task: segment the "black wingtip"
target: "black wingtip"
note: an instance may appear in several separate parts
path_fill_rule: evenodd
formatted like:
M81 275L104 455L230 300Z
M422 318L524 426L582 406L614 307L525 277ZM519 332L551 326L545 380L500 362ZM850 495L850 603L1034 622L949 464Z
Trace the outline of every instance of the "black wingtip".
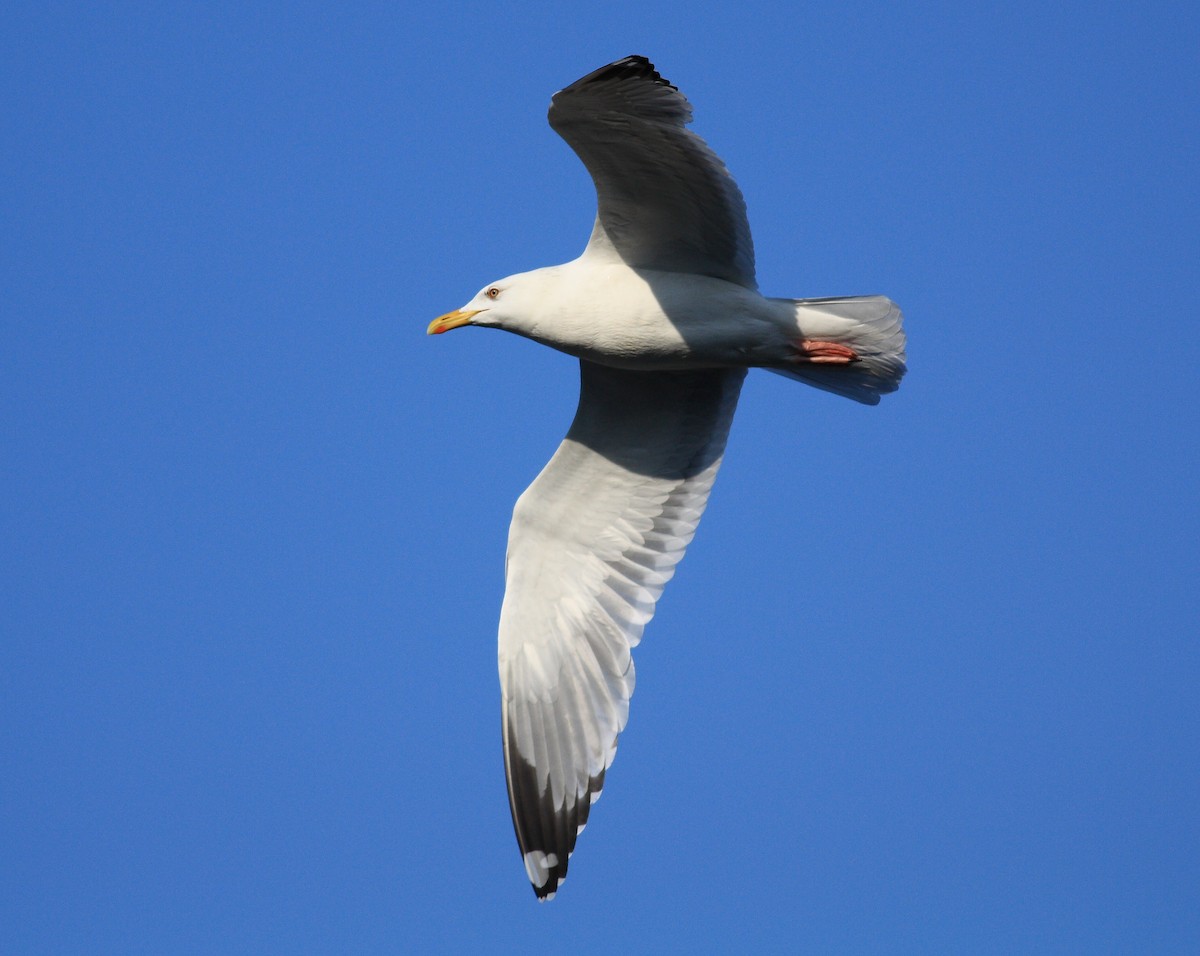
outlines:
M674 90L678 89L658 73L654 65L647 57L640 55L629 55L597 69L564 88L561 92L567 92L592 83L617 81L629 79L648 79L668 87Z
M586 791L556 807L549 782L543 784L534 766L522 757L505 723L503 732L508 743L505 749L510 811L519 849L526 872L536 896L542 902L552 899L566 878L570 859L578 837L586 825L591 807L603 788L606 772L604 768L589 778ZM536 882L537 876L544 877L541 883Z

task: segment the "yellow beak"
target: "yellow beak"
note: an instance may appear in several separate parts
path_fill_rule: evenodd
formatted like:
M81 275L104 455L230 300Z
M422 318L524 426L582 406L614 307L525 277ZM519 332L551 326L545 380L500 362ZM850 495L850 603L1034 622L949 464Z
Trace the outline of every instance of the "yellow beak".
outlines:
M438 317L430 324L427 330L427 334L431 335L443 333L451 329L470 323L470 320L482 310L465 311L461 310L456 310Z

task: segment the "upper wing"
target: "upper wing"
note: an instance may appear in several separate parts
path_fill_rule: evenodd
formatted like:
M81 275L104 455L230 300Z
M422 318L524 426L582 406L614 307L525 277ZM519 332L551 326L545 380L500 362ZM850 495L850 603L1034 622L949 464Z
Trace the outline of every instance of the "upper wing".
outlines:
M632 267L709 275L755 289L754 253L742 194L722 162L699 137L685 129L693 111L685 96L660 76L646 57L630 56L597 70L554 95L548 116L549 122L581 158L594 180L598 196L598 217L585 255L615 255Z
M638 643L664 586L692 538L720 463L745 371L649 372L617 370L581 361L581 397L573 424L555 455L517 502L510 531L499 645L504 752L511 812L526 870L539 898L549 898L565 877L569 857L615 753L617 735L625 725L635 677L630 648Z

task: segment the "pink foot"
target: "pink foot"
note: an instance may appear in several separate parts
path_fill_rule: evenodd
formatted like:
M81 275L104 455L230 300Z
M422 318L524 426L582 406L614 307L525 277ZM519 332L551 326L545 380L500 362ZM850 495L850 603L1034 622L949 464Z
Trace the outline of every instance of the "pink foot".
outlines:
M858 359L857 353L851 347L836 343L804 339L793 343L792 347L795 352L791 360L796 363L827 364L848 364Z

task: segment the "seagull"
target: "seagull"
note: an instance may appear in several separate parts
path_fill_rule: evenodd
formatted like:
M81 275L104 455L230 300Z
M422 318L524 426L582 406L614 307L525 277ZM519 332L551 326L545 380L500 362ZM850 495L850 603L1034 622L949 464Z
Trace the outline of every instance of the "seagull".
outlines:
M885 296L804 299L766 298L757 291L752 242L742 193L720 159L690 130L691 104L644 56L629 56L597 69L552 96L548 122L582 160L596 185L598 212L589 241L578 259L492 281L461 308L438 317L427 327L430 335L467 325L510 331L579 358L581 387L577 411L563 443L515 505L509 535L498 650L504 759L512 820L527 876L539 900L551 900L566 877L570 857L603 785L627 719L636 676L631 654L697 528L722 458L743 379L749 368L763 368L870 406L897 387L906 369L901 310Z

